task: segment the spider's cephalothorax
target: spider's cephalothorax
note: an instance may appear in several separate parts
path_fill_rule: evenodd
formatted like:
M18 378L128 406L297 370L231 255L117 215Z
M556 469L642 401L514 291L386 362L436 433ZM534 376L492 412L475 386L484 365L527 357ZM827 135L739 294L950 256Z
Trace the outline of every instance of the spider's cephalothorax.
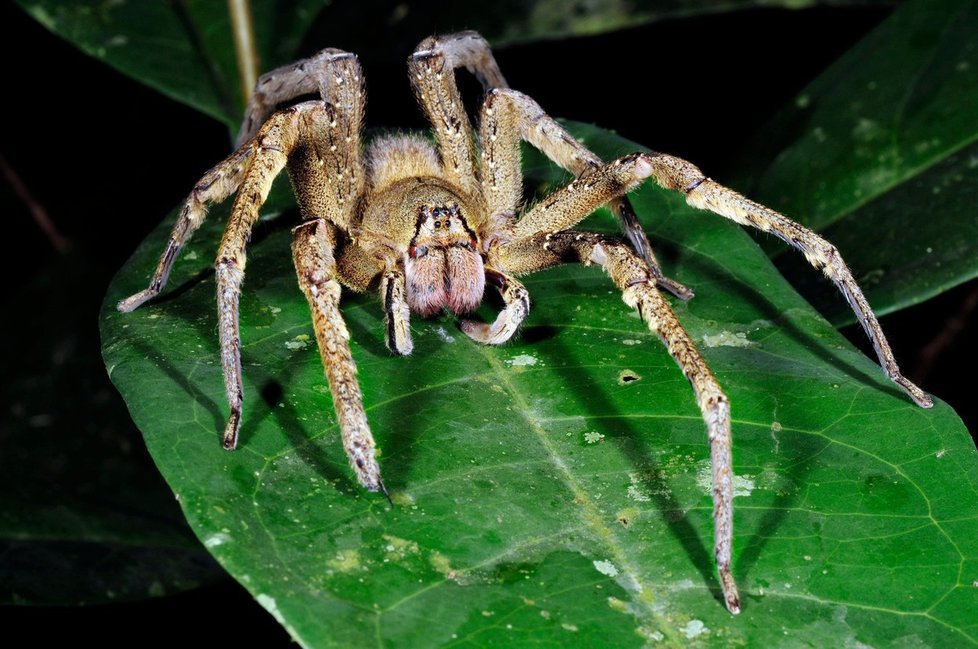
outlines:
M500 292L504 307L492 323L463 319L460 328L475 341L495 345L510 340L529 311L529 294L516 277L568 262L602 265L629 305L661 340L689 380L706 424L711 452L715 555L725 603L730 612L739 612L740 600L731 572L733 481L729 401L659 289L687 300L693 292L663 275L625 195L650 176L662 187L684 193L689 204L775 235L797 249L840 288L872 342L886 374L923 408L933 405L929 397L901 374L877 320L836 248L810 230L712 181L687 161L659 153L636 153L605 163L580 143L527 96L508 88L485 41L473 31L425 39L407 61L412 87L433 127L436 143L411 135L381 137L363 152L361 127L365 100L361 70L355 55L334 48L261 77L243 123L238 150L205 174L191 192L147 289L119 302L119 310L130 311L162 291L177 254L204 219L206 205L238 192L216 261L221 355L230 414L224 434L225 448L236 446L242 401L238 303L248 237L275 176L287 166L304 222L294 229L293 256L299 283L307 298L346 453L361 485L372 491L384 490L339 303L342 283L354 291L378 290L386 319L386 344L400 356L412 352L409 315L430 316L444 309L463 315L479 305L487 282ZM531 207L523 209L519 141L526 140L577 178ZM486 90L476 134L463 106L454 78L457 67L468 68ZM610 204L631 244L572 228L603 204ZM318 90L321 98L275 112L275 107Z

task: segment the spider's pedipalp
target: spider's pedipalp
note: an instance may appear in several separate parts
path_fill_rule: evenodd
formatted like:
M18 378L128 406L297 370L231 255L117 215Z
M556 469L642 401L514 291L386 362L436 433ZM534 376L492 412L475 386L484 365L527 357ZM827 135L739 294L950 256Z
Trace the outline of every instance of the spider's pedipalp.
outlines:
M663 343L690 383L707 428L711 457L714 530L714 549L720 583L726 606L733 614L740 611L739 595L731 570L733 531L733 493L732 444L729 401L703 358L671 308L656 288L655 282L644 262L622 242L587 232L564 231L545 235L541 233L500 246L498 259L504 267L518 269L520 274L532 272L567 262L601 265L619 289L626 304L636 309L649 328Z
M933 407L933 401L924 391L903 376L876 316L837 249L818 234L777 212L745 197L735 191L706 178L696 166L682 159L662 154L647 154L646 158L652 169L652 175L662 187L684 192L687 196L687 203L694 207L711 211L738 223L771 233L802 252L810 264L824 273L835 284L846 299L873 345L880 363L888 378L901 387L916 404L925 408Z
M413 350L413 343L410 331L410 310L406 296L405 276L403 270L395 267L388 270L382 275L380 288L385 316L386 345L391 352L398 355L409 355Z
M119 302L116 308L122 312L130 312L159 294L165 286L174 263L182 248L205 220L207 204L221 202L238 189L254 151L253 143L248 143L237 150L227 158L207 172L197 183L189 195L171 232L170 237L147 288Z
M529 294L523 284L514 278L490 268L486 268L486 277L489 282L498 288L504 303L504 307L492 324L481 323L473 320L465 319L460 322L460 328L468 336L474 340L485 344L502 344L506 342L513 336L528 314L530 305Z
M349 334L339 309L341 287L336 275L336 266L333 253L336 242L335 228L322 219L307 221L293 230L293 257L300 286L306 296L312 315L314 331L332 396L345 451L360 484L370 491L381 491L386 495L375 453L375 445L363 407L362 395L356 375L357 371L349 346Z

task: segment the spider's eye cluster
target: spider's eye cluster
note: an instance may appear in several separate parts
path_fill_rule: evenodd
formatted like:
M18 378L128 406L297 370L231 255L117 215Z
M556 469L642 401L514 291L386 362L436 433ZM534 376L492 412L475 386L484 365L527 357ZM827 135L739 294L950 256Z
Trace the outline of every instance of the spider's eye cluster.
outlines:
M436 230L449 229L452 223L453 218L457 218L462 217L457 203L456 203L449 206L440 206L432 207L426 206L421 209L421 217L424 222L431 220L431 226Z

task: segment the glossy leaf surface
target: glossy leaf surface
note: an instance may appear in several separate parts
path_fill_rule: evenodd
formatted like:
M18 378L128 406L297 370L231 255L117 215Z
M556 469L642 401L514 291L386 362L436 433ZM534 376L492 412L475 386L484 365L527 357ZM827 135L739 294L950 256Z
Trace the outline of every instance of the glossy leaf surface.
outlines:
M884 313L917 303L978 275L978 99L978 5L965 1L910 1L805 89L760 136L760 142L746 158L744 168L757 165L745 183L761 200L820 231L842 251L878 312ZM853 322L845 302L817 286L810 274L777 244L769 248L787 274L805 288L805 295L819 296L815 304L835 322Z
M733 405L737 481L735 571L745 597L744 613L731 617L717 599L705 430L688 385L666 353L597 268L566 267L526 278L534 306L520 337L502 348L473 344L447 318L412 322L416 351L408 358L392 358L383 345L381 309L377 297L346 295L344 305L366 404L394 505L356 486L343 454L304 299L296 286L288 249L294 210L260 223L251 245L241 313L246 399L240 449L230 454L219 448L226 407L217 346L212 260L227 208L217 208L177 263L165 296L129 315L115 312L114 302L144 286L167 237L173 214L147 239L109 288L101 318L106 366L196 533L224 567L305 646L557 645L638 647L661 639L667 646L712 645L978 644L978 453L958 417L944 404L920 410L884 379L878 367L853 349L785 283L750 237L720 218L685 207L682 197L644 186L633 198L670 274L698 291L696 299L674 307L728 392ZM584 141L606 157L635 147L606 132L578 126ZM563 179L535 155L525 165L540 186L558 186ZM607 228L611 218L598 213L590 223Z

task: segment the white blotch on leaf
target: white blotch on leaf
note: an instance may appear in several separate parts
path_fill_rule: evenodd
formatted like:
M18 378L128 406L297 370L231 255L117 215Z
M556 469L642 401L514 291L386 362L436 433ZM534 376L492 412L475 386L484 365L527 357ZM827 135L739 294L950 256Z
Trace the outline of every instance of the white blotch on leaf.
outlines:
M709 630L702 621L694 619L689 622L680 630L683 635L689 639L692 639L709 632Z
M752 341L748 340L746 333L742 332L733 333L728 331L721 331L720 333L703 335L703 341L705 346L710 348L723 346L732 347L749 347L757 345Z
M606 437L602 434L597 432L592 431L584 434L584 438L587 444L594 444L602 441Z
M230 535L222 532L218 532L207 537L204 541L205 547L210 548L216 547L222 545L231 541L232 539Z
M307 334L301 334L294 337L292 340L285 342L285 345L289 350L294 351L302 350L308 347L310 338Z
M631 472L628 474L631 483L627 490L628 497L637 502L647 502L651 501L650 495L645 491L641 482L641 476L637 473Z
M538 360L536 357L526 354L522 354L506 361L510 366L531 366L537 364Z
M618 575L618 570L612 562L605 560L594 560L593 563L594 567L601 573L610 577L614 577Z
M446 331L444 327L439 326L434 328L434 330L437 336L447 343L454 343L455 339Z
M734 497L745 497L750 496L756 485L752 475L735 475L733 479ZM697 485L707 494L712 494L712 468L709 460L701 462L697 472Z

